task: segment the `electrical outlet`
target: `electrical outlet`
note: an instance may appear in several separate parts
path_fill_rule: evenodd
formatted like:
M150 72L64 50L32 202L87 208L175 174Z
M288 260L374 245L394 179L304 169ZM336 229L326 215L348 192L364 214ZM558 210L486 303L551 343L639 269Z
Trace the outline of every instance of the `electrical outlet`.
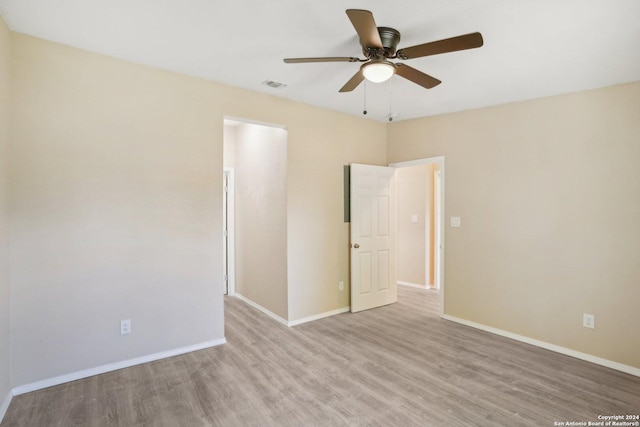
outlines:
M125 319L127 320L121 320L121 327L120 331L121 335L130 334L131 332L131 320L129 319Z
M339 291L344 291L344 283L345 282L341 281L339 283Z
M583 314L583 327L588 328L594 329L595 327L595 316L592 314L585 314L587 313Z

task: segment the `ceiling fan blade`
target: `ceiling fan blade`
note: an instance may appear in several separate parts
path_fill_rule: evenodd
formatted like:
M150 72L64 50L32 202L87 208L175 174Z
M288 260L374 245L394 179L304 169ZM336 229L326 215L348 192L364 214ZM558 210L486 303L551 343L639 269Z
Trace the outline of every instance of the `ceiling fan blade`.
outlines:
M354 76L338 91L341 92L349 92L354 90L364 79L364 74L362 73L362 69L359 69Z
M432 88L440 84L441 81L416 69L401 63L396 65L396 74L409 80L415 83L428 89Z
M286 63L304 63L325 62L357 62L360 60L355 57L316 57L314 58L287 58L283 60Z
M346 12L359 37L361 45L365 48L370 47L379 49L383 48L381 39L375 21L371 12L366 10L352 9L348 9Z
M396 54L399 59L410 59L433 55L463 50L481 47L483 44L483 36L478 32L468 34L423 44L401 49Z

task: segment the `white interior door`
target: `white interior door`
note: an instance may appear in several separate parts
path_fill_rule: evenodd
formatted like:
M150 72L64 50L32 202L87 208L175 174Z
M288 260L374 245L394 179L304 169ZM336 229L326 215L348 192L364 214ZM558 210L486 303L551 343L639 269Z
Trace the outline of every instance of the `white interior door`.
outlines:
M397 302L397 289L395 263L395 217L394 168L359 164L350 164L350 180L351 256L351 311L356 312Z

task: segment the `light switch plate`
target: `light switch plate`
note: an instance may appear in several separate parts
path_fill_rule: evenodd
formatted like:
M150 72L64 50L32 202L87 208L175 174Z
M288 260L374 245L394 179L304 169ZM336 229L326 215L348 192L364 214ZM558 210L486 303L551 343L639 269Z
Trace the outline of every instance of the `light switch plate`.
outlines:
M451 217L451 227L458 228L456 227L461 227L461 218L459 217Z
M418 221L418 215L416 214L412 214L411 217L411 223L417 223Z

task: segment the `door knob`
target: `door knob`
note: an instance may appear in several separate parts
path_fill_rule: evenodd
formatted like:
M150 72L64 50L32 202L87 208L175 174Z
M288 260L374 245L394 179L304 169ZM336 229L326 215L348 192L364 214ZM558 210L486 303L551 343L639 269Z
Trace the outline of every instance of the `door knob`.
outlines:
M352 246L357 249L358 248L361 246L357 243L356 243Z

